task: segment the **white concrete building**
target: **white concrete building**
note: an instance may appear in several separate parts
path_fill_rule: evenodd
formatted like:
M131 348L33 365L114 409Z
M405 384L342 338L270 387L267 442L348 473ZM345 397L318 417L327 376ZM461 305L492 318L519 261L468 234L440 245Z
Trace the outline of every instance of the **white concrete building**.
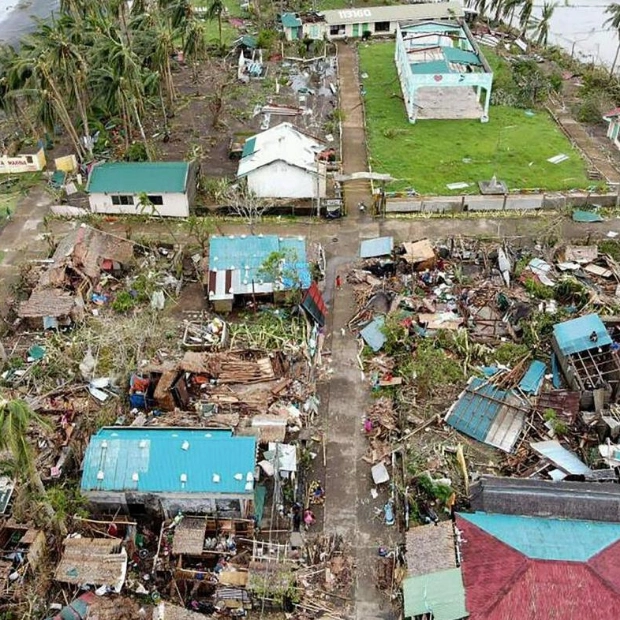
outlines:
M98 164L92 168L86 190L89 195L90 207L93 213L111 214L154 215L173 217L187 217L196 192L196 167L194 162L114 162Z
M468 119L479 118L483 122L488 122L493 76L492 69L482 54L468 27L463 20L449 21L418 21L399 24L396 35L395 60L408 117L412 123L419 119Z
M239 179L245 178L249 189L260 198L316 199L326 197L326 163L319 160L318 155L326 147L315 139L300 132L290 123L285 122L275 126L246 140L237 173Z
M436 20L460 18L464 16L462 3L457 1L415 2L411 4L358 8L338 9L306 14L284 13L281 17L282 27L287 40L310 38L314 40L352 38L362 37L366 31L371 36L394 36L398 23L411 20Z

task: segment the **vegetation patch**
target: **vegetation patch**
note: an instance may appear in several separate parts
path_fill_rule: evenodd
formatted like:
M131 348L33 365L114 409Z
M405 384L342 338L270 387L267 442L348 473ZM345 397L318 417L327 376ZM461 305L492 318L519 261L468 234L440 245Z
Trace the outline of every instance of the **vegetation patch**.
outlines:
M445 184L457 182L470 183L466 193L478 193L477 181L490 179L494 175L507 183L510 189L531 189L564 190L591 186L586 174L586 168L578 153L543 109L527 110L510 106L491 106L489 122L484 124L477 120L423 120L413 125L408 122L394 62L394 42L382 42L360 46L360 69L369 76L363 80L364 88L370 161L374 171L388 173L398 180L387 189L396 191L411 188L422 194L451 194ZM491 56L496 73L501 66L506 84L511 79L499 59ZM547 159L561 153L568 155L568 160L556 165L549 163Z

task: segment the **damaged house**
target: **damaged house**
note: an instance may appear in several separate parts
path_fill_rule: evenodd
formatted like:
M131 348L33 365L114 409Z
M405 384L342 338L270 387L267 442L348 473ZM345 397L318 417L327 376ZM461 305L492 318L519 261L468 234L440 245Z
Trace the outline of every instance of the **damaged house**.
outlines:
M244 145L237 173L237 179L246 179L249 190L258 197L263 198L316 199L326 197L326 162L321 160L319 156L325 146L315 139L301 132L290 123L284 122L247 139Z
M68 325L83 319L85 302L88 298L104 273L119 275L132 262L134 245L131 241L112 235L83 224L64 237L58 245L49 263L40 276L37 284L27 301L21 303L17 312L19 317L47 329Z
M335 40L347 38L365 38L377 36L393 36L397 30L399 22L407 20L441 20L462 17L464 13L462 4L454 1L445 2L418 2L387 6L355 7L304 13L282 13L280 20L287 41L308 38L314 40Z
M217 430L205 428L127 427L103 428L91 438L84 458L81 491L92 505L103 511L120 511L131 514L162 513L166 517L174 516L178 513L227 515L232 518L247 518L253 514L254 474L256 463L256 439L252 437L235 437L230 430Z
M124 584L127 572L128 554L118 538L95 538L67 537L64 542L64 550L60 561L56 568L54 576L55 581L77 585L104 586L116 592L120 592Z
M479 118L483 122L488 122L493 78L492 69L484 57L465 22L461 20L457 22L432 22L402 23L397 26L395 60L409 121L414 123L419 119L468 119Z
M278 297L294 289L306 290L311 285L311 275L306 253L306 243L304 238L280 237L274 235L242 236L232 236L225 237L211 237L209 247L209 259L207 287L207 296L216 312L230 312L235 302L258 298L265 299L273 296L276 301ZM265 268L269 260L280 257L280 261L275 270Z
M618 386L620 379L620 366L617 349L605 325L598 315L590 314L555 325L553 330L552 347L558 363L569 385L572 389L581 393L581 408L601 410L606 402L614 402L618 396Z

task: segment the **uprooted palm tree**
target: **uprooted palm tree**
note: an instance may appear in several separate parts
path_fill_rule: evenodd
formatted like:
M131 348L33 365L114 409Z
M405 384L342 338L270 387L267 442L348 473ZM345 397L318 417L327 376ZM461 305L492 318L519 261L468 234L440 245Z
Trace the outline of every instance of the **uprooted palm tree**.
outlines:
M22 483L31 487L40 502L50 526L56 527L61 535L65 536L67 532L65 524L57 519L57 516L49 500L39 473L36 468L34 451L28 440L28 431L31 426L36 425L42 428L47 428L47 423L33 411L31 407L23 400L6 400L0 396L0 451L6 451L10 453L12 461L21 478Z

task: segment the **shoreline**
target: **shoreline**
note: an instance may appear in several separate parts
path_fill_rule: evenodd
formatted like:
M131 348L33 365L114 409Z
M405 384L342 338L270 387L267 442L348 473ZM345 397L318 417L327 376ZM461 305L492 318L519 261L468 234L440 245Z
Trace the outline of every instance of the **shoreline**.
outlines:
M23 3L18 1L5 7L1 0L0 1L0 11L4 6L4 13L0 19L0 43L8 44L14 47L18 47L23 37L34 30L36 20L47 20L59 6L58 0L33 0Z

